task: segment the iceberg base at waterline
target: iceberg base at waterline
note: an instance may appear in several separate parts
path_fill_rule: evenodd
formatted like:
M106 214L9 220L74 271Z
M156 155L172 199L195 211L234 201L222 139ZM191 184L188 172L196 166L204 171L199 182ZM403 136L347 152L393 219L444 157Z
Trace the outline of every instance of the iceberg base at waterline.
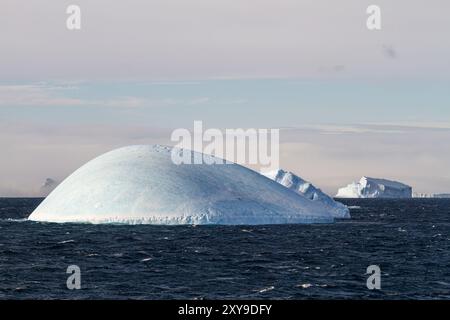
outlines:
M172 152L188 152L194 154L192 151L157 145L149 146L130 146L111 151L89 162L77 170L60 184L35 210L30 216L29 220L47 222L146 224L163 224L168 225L191 224L254 225L265 224L312 223L331 223L335 219L328 209L318 201L312 201L259 174L259 173L237 164L185 164L177 165L172 162Z

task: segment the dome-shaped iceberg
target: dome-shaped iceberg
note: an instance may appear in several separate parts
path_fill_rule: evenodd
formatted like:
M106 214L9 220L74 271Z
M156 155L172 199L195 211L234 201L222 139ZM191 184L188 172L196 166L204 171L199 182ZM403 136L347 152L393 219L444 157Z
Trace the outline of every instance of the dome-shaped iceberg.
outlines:
M156 146L131 146L111 151L89 162L73 173L54 190L28 218L33 221L144 224L270 224L295 223L326 223L333 222L333 216L320 202L312 201L245 167L235 164L174 164L171 157L172 147ZM173 149L177 152L195 152L179 149Z

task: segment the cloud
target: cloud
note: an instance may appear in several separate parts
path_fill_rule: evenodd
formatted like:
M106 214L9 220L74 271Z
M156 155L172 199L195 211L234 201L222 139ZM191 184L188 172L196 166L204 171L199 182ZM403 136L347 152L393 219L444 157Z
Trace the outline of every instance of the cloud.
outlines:
M424 121L420 122L414 121L407 121L403 122L379 122L375 124L373 123L368 123L363 125L369 126L386 127L390 127L394 128L395 127L399 128L420 129L428 129L445 130L450 129L450 123L448 122L434 122Z
M163 86L193 86L202 84L202 82L198 81L152 81L150 82L142 82L140 83L146 85Z
M46 178L44 182L41 186L40 188L40 192L41 196L45 197L46 196L58 186L59 182L51 178Z
M448 78L450 66L447 62L450 46L449 41L445 41L450 25L448 17L450 2L441 0L379 0L379 5L390 18L383 20L383 30L370 33L363 26L367 17L365 11L367 7L358 0L340 1L339 5L323 0L259 0L257 6L249 0L198 0L144 1L76 0L82 11L82 28L78 31L67 31L65 5L53 0L2 0L2 16L0 20L0 37L2 41L0 65L0 80L59 79L109 79L182 80L233 77L243 78L282 77L298 78L327 77L316 66L348 65L348 77L370 77L376 75L384 77L415 75L419 77L440 75ZM378 34L387 43L401 43L406 58L401 61L405 68L392 68L385 64L379 50ZM388 48L385 52L393 59L396 53Z
M382 48L383 54L387 57L391 59L396 59L398 55L396 49L391 45L383 45Z
M346 68L345 65L338 64L340 65L324 66L320 67L319 70L320 72L328 74L339 74L345 72Z
M22 106L45 105L49 106L58 105L79 105L83 104L83 101L79 99L59 96L54 93L60 89L60 88L42 85L0 85L0 106Z
M114 97L114 92L111 93L112 97L107 99L91 98L80 97L83 95L77 91L80 87L72 86L58 86L38 83L36 84L12 85L0 85L0 107L41 106L53 106L57 107L68 106L83 106L124 108L153 107L179 105L196 106L208 103L223 104L240 104L246 101L242 99L231 99L227 100L219 99L214 99L204 96L188 98L155 98L136 96L118 96ZM183 85L176 81L174 85ZM157 85L169 85L168 83L160 84Z
M201 97L197 98L190 100L188 104L191 105L198 105L206 103L210 101L211 99L208 97Z
M94 106L117 107L134 107L143 106L146 101L138 97L126 96L113 99L97 100L99 99L85 99L67 96L67 94L78 89L77 87L73 87L56 86L40 84L27 84L25 85L0 85L0 106L14 107L15 106Z
M417 192L432 193L444 193L450 191L450 174L447 169L450 162L450 149L447 144L450 139L450 128L444 129L389 126L353 124L353 125L314 125L295 128L285 128L280 133L281 150L280 162L282 167L296 173L332 194L336 192L337 188L366 175L403 181L414 186ZM48 176L57 181L61 181L84 163L105 152L122 146L138 144L172 144L170 140L171 128L130 124L111 125L99 124L45 124L0 122L0 149L4 155L0 160L0 196L40 196L39 187Z
M324 125L320 124L321 125L306 125L300 126L293 128L285 128L281 130L294 132L298 131L302 131L317 132L318 134L329 135L356 134L372 133L377 134L400 134L405 132L397 127L385 125L377 125L373 124L369 125L362 124L348 125L338 125L328 124Z

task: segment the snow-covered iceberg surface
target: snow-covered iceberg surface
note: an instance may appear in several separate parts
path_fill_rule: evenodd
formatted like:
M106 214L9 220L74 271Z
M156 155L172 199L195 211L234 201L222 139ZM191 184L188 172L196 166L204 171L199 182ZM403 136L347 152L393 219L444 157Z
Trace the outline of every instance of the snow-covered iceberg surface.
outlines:
M291 191L254 171L236 164L174 164L171 159L171 152L189 152L191 157L195 152L156 145L154 146L131 146L111 151L85 164L66 179L51 193L31 215L29 219L34 221L145 224L272 224L295 223L332 223L334 219L327 206L318 201L312 201ZM207 163L213 162L210 157Z
M288 188L300 194L313 201L319 202L330 211L334 218L350 218L350 214L349 210L347 206L341 203L336 201L331 197L326 194L309 182L304 180L300 177L290 172L279 169L275 171L266 172L262 172L262 174L271 179Z
M383 179L379 179L367 177L362 177L359 183L354 182L346 187L339 189L336 197L341 198L412 198L412 187L402 183L394 181Z

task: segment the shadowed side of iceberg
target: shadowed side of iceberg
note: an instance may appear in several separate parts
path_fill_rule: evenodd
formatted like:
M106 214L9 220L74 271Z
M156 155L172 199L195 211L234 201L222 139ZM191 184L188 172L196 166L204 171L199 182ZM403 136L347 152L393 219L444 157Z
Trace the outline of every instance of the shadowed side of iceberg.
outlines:
M280 169L268 172L262 172L263 175L275 181L289 189L300 194L313 201L320 202L322 206L326 207L329 212L336 218L349 219L350 217L350 212L348 207L342 203L336 201L309 182L296 175L291 172Z
M145 224L228 224L232 225L247 224L322 223L334 222L333 215L319 202L315 202L295 193L249 169L236 164L186 164L176 165L171 160L172 147L156 146L131 146L111 151L89 162L73 173L54 190L28 218L34 221L60 222ZM187 150L175 149L176 152L194 152Z

